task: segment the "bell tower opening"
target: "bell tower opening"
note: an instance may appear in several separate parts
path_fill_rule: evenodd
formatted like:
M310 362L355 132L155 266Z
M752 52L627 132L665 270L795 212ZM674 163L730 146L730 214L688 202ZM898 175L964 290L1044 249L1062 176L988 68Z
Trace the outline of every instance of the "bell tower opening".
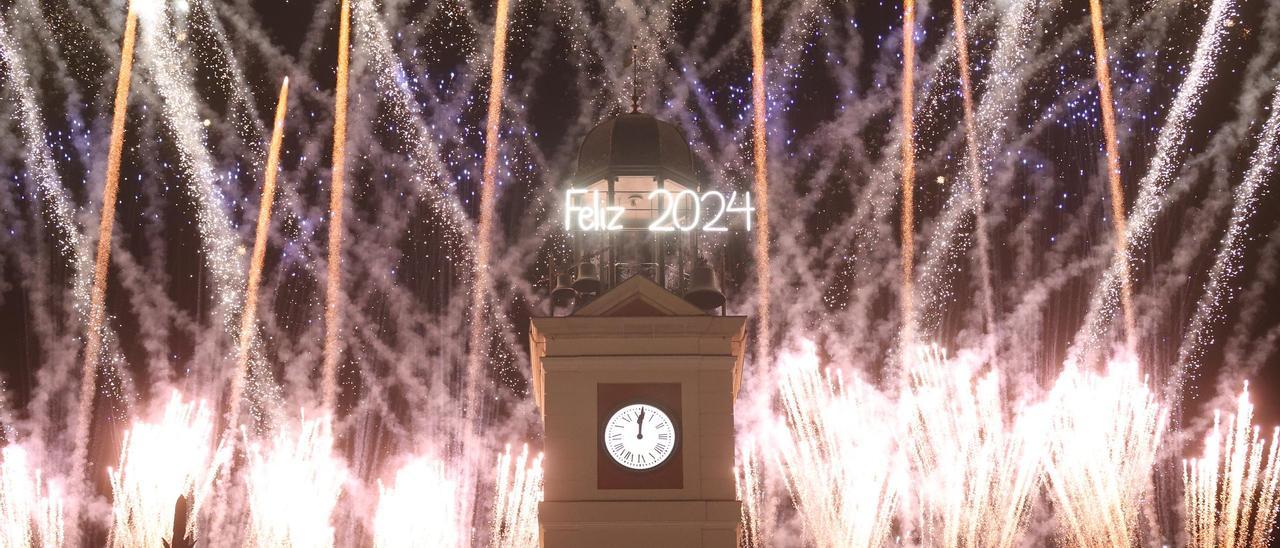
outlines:
M568 264L556 267L550 314L570 312L633 276L643 276L705 310L720 309L726 301L719 283L723 276L723 261L711 251L729 230L732 213L743 211L751 197L705 190L695 175L693 153L679 128L645 113L633 111L605 120L586 135L580 147L575 170L564 196L564 231L572 253Z

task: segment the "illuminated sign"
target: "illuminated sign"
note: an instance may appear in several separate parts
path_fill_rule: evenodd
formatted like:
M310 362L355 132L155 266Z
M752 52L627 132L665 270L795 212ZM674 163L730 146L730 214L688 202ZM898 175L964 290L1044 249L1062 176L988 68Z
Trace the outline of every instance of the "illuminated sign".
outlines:
M652 232L693 231L724 232L730 229L726 226L734 215L740 215L746 230L750 232L753 211L750 192L739 193L734 191L727 197L719 191L709 191L701 193L686 189L674 193L666 189L651 190L642 201L637 194L629 194L631 206L609 204L607 193L599 190L569 189L565 193L564 212L564 230L594 231L647 230ZM637 224L637 220L648 222Z

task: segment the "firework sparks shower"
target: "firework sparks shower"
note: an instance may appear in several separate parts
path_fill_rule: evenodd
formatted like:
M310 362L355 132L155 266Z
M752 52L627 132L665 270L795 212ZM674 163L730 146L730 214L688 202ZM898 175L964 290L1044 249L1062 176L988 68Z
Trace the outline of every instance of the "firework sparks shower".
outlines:
M984 207L982 172L973 103L973 90L971 74L964 0L953 0L952 4L955 39L963 105L963 121L965 137L965 172L969 182L973 200L977 262L981 304L984 326L989 335L993 329L995 313L991 283L990 246Z
M175 521L175 502L181 495L190 499L190 516L197 516L213 482L230 457L230 446L224 442L214 445L216 436L211 410L202 402L185 402L175 391L157 422L136 422L124 435L118 469L111 469L108 473L113 494L112 523L109 540L111 546L120 548L153 545L158 538L174 543L173 534L193 533L196 520L186 521L190 527L184 531L172 531L171 526Z
M493 507L494 517L490 537L492 546L537 546L538 534L536 512L542 489L542 455L531 456L527 445L516 455L509 446L499 455L496 466L497 473L495 482Z
M19 446L10 445L0 450L0 541L3 545L16 547L36 545L43 546L62 546L65 541L63 516L65 502L60 492L48 484L40 469L34 467L26 450Z
M427 458L419 458L407 464L396 473L394 482L389 488L380 484L377 512L374 519L374 544L380 548L407 547L453 547L462 545L458 499L461 495L455 480L450 477L442 462Z
M1204 440L1204 454L1200 457L1184 462L1183 478L1184 494L1184 521L1188 547L1263 547L1269 544L1277 510L1277 483L1280 479L1280 462L1275 445L1280 436L1280 427L1272 431L1270 441L1259 437L1259 428L1251 422L1254 407L1249 400L1247 386L1238 399L1237 412L1229 417L1226 427L1222 428L1220 415L1215 411L1213 427Z

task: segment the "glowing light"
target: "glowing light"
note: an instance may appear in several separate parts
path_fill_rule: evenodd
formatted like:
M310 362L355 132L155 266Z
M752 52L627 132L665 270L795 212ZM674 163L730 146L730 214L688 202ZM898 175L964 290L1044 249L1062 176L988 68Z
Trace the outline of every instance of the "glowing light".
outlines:
M1135 537L1140 511L1150 492L1151 471L1167 424L1168 410L1139 378L1136 360L1115 358L1104 373L1086 373L1069 366L1043 401L1014 404L1005 397L1001 370L988 369L980 354L966 353L950 360L931 347L914 347L903 376L904 385L897 397L856 377L846 379L839 368L821 372L813 343L801 342L797 350L782 354L779 365L782 411L775 439L768 441L808 536L817 546L882 546L894 530L932 546L1017 546L1026 541L1033 502L1044 487L1060 517L1061 536L1074 546L1127 546ZM739 491L748 502L761 487L740 470ZM746 504L747 524L759 523L759 503Z
M242 394L255 332L258 289L260 283L274 198L279 156L283 134L288 95L288 77L281 84L268 155L251 260L246 291L245 305L242 314L235 370L231 378L226 431L234 434L239 419Z
M249 544L255 546L291 546L301 548L333 547L335 541L332 516L348 474L346 467L333 453L333 436L330 418L318 419L303 419L295 432L287 429L279 430L266 445L255 442L248 445L247 487L249 502Z
M479 416L480 384L489 349L488 328L484 320L491 283L490 264L492 231L496 192L500 132L504 82L509 0L497 0L491 61L483 172L480 189L480 210L476 233L475 254L472 271L467 369L465 373L465 399L464 412L473 420Z
M537 302L527 269L559 222L545 222L545 189L573 152L570 141L599 120L613 54L633 35L669 63L652 80L657 111L688 133L717 184L751 170L760 208L743 216L756 226L753 295L758 323L752 368L742 383L765 404L737 404L752 426L739 431L737 478L748 544L988 546L1182 541L1177 532L1148 526L1145 515L1170 513L1167 489L1149 490L1152 446L1186 434L1157 427L1178 388L1138 380L1130 363L1097 374L1071 368L1055 383L1059 327L1071 325L1074 311L1058 306L1097 270L1096 216L1080 215L1115 188L1117 138L1161 131L1149 171L1129 167L1141 181L1129 219L1110 211L1111 223L1128 223L1085 326L1092 352L1105 347L1111 319L1132 297L1178 351L1179 371L1228 327L1227 353L1275 353L1258 319L1219 312L1255 251L1261 266L1249 293L1265 295L1274 243L1251 247L1249 221L1274 172L1280 98L1256 136L1280 30L1235 16L1232 0L1214 0L1190 65L1183 68L1179 2L1143 3L1108 37L1120 62L1097 83L1069 78L1076 39L1095 29L1095 63L1107 64L1098 3L1088 19L1023 0L997 0L996 12L966 21L964 0L952 0L953 22L921 20L913 0L904 5L904 73L898 73L895 31L856 47L847 37L866 34L843 3L780 3L767 6L776 28L765 64L764 0L751 2L751 90L739 80L713 25L671 23L678 11L653 7L645 17L604 17L574 9L509 30L521 64L514 81L504 71L506 31L518 5L499 4L489 76L476 69L490 6L445 6L410 26L375 2L333 3L342 10L340 100L334 119L335 188L360 178L357 210L305 190L326 181L327 112L297 117L300 159L274 210L265 180L253 246L240 222L258 197L241 163L259 164L266 127L234 58L274 71L289 66L304 106L325 103L330 67L311 58L333 28L313 24L296 56L233 5L135 0L138 52L153 101L136 106L125 163L138 177L119 172L119 131L106 144L100 109L84 107L105 65L116 53L115 22L16 1L0 26L4 94L13 104L0 193L5 296L17 292L36 361L33 390L0 388L0 438L25 442L0 451L0 544L81 545L80 529L107 526L89 512L100 498L81 485L93 428L150 406L137 383L180 384L221 402L228 341L238 342L227 431L239 434L240 405L264 404L255 424L269 431L281 416L260 388L305 401L322 344L324 405L337 408L339 361L360 381L340 446L362 477L384 477L387 486L352 485L330 434L296 425L246 449L243 472L202 500L204 541L243 545L347 543L533 545L541 468L529 449L507 451L489 475L491 432L532 431L531 403L489 380L521 386L519 331L493 288L511 289L512 303ZM1274 456L1245 421L1223 425L1186 472L1191 545L1262 546L1275 513ZM149 516L125 527L169 532L176 470L136 471L158 451L132 428L116 479L121 511ZM1235 44L1258 47L1221 98L1243 105L1203 148L1190 124L1217 57ZM651 228L695 232L730 225L735 199L707 192L670 194L671 207L701 206ZM102 169L127 197L114 243L85 228L102 188L74 177ZM1194 277L1208 259L1215 265L1190 323L1170 315L1161 293ZM126 289L89 328L95 273L94 238L112 252L110 281ZM1082 188L1099 143L1065 143L1045 128L1086 134L1107 125L1108 190ZM1201 244L1139 256L1160 212L1183 205L1178 236ZM1218 176L1206 191L1183 184L1181 166L1232 165L1258 137L1242 180ZM903 349L883 372L896 330L884 322L885 296L904 286ZM198 241L199 271L179 278L164 252L176 238ZM905 179L928 175L917 205L912 181L902 189L908 228L899 248L894 205L899 167ZM555 122L566 146L546 147L545 102L580 97ZM969 59L967 23L995 16L1000 26L980 32L991 59ZM928 337L935 317L947 315L938 336L960 350L951 358L905 344ZM223 448L213 436L156 465L177 469ZM811 334L823 345L770 360L770 342ZM968 245L961 232L974 214L977 273L948 262ZM86 383L77 338L87 331L99 347ZM489 93L484 155L475 149L479 93ZM112 317L130 330L129 356L113 356ZM1132 282L1124 254L1151 267L1153 284ZM425 447L446 458L406 460L385 447ZM268 241L283 243L279 273L261 262ZM467 37L460 53L434 35L441 27ZM799 110L807 122L771 128L767 121ZM269 367L247 374L251 356L268 349ZM1060 23L1067 39L1044 43L1042 29ZM975 287L951 288L941 277L970 275ZM955 43L924 40L953 24ZM949 79L950 53L957 54L960 90ZM913 153L894 166L902 132ZM323 268L325 210L329 211L329 262ZM899 252L910 266L905 277L889 266ZM508 201L496 195L504 180L520 190ZM884 131L901 104L906 125ZM1263 3L1264 21L1276 19L1280 4ZM998 251L987 258L987 234L999 235ZM1147 103L1177 92L1170 109ZM473 266L469 299L456 299ZM994 318L996 297L1010 314ZM1094 84L1107 95L1096 110ZM321 305L325 323L308 321Z
M539 530L537 519L537 507L542 497L542 455L531 458L526 444L518 455L512 453L509 446L498 456L493 507L494 515L490 534L491 546L522 548L533 548L538 546Z
M151 16L162 13L165 5L163 0L129 0L130 9L144 16Z
M374 520L374 545L380 548L445 548L463 545L459 485L450 476L443 463L430 458L418 458L403 466L396 474L394 483L389 489L379 483L379 500Z
M570 189L566 191L564 207L565 212L564 223L565 230L571 230L576 227L580 231L615 231L623 229L620 219L627 209L620 206L603 206L600 191L588 191L584 189ZM574 196L587 195L591 196L589 204L585 206L576 205L582 200L576 200Z
M751 231L751 216L754 211L750 192L743 193L740 205L739 193L734 191L727 197L719 191L710 191L699 193L687 189L674 194L666 189L655 189L648 194L647 203L663 205L656 219L647 226L649 232L697 231L726 232L730 229L722 225L727 214L739 214L747 231ZM595 231L620 231L626 228L621 221L628 208L621 206L606 206L607 197L597 190L569 189L565 191L564 212L564 230ZM702 209L708 202L712 203L703 223ZM685 212L685 220L680 219L678 212Z
M1111 360L1105 373L1084 372L1070 365L1057 380L1049 399L1052 406L1048 455L1045 461L1045 472L1055 509L1059 513L1062 535L1076 546L1130 546L1135 540L1142 503L1151 492L1151 472L1168 419L1168 407L1159 402L1139 375L1139 365L1131 357Z
M806 341L799 349L780 355L781 394L784 414L774 452L807 533L818 546L826 548L882 547L890 537L892 518L898 506L904 473L893 422L882 419L892 416L892 404L871 386L856 378L846 381L840 374L824 375L820 372L815 347Z
M1131 280L1128 261L1128 238L1124 206L1124 195L1121 179L1112 88L1101 11L1100 0L1090 0L1090 17L1096 72L1099 90L1105 143L1106 165L1110 195L1116 255L1125 259L1118 264L1121 287L1120 301L1124 318L1125 335L1131 347L1134 343L1135 328Z
M230 447L225 444L214 445L214 425L211 412L204 402L187 402L175 391L157 422L135 422L125 434L118 467L108 470L112 492L112 522L109 543L116 547L152 546L161 538L172 543L175 504L180 496L186 496L192 501L186 533L194 534L198 515L216 477L230 458Z
M1222 430L1220 414L1215 412L1213 427L1205 439L1203 456L1183 463L1184 505L1184 529L1187 536L1187 546L1199 548L1269 547L1277 512L1277 497L1280 493L1280 453L1276 449L1276 440L1280 438L1280 429L1273 430L1270 442L1259 437L1258 428L1250 423L1254 408L1249 401L1247 385L1237 400L1237 413L1228 418L1226 429Z
M20 446L11 445L0 449L0 546L19 548L29 546L58 547L64 545L63 497L59 490L49 485L38 468L33 468L28 452Z
M345 164L349 59L350 9L348 0L340 0L340 21L333 139L332 172L329 207L328 257L325 299L325 333L323 353L321 390L323 410L332 412L336 403L337 393L337 368L339 356L338 338L340 333L341 277L345 175Z
M900 306L902 327L900 346L905 361L908 345L913 344L915 335L913 274L914 264L914 188L915 166L914 129L914 110L915 21L916 13L915 0L903 0L903 70L901 84L901 126L900 130L901 152L901 212L900 227L901 249L901 283Z
M971 352L949 361L935 347L919 347L908 367L909 384L900 403L915 481L913 491L919 499L920 531L929 546L959 547L976 546L1009 548L1022 543L1033 495L1037 492L1048 427L1042 407L1027 408L1010 420L997 369L978 375L984 363Z
M756 339L755 362L768 363L769 357L771 336L770 325L770 299L771 277L769 248L770 242L768 169L767 162L767 101L763 28L763 0L752 0L751 9L752 73L752 109L754 173L753 190L760 200L755 212L758 229L753 248L753 255L756 267Z
M121 53L121 63L116 86L106 173L99 224L99 231L85 342L85 348L77 413L72 479L77 482L85 480L84 467L86 463L93 419L92 414L97 385L97 372L101 350L107 280L119 182L120 169L137 24L137 15L131 6L127 14Z

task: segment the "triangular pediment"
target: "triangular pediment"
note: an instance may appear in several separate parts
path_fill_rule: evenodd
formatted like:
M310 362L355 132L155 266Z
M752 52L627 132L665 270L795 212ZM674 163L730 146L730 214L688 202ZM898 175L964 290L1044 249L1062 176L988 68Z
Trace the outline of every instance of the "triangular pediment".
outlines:
M572 316L688 316L705 315L706 313L682 298L672 293L644 276L633 276L576 311Z

